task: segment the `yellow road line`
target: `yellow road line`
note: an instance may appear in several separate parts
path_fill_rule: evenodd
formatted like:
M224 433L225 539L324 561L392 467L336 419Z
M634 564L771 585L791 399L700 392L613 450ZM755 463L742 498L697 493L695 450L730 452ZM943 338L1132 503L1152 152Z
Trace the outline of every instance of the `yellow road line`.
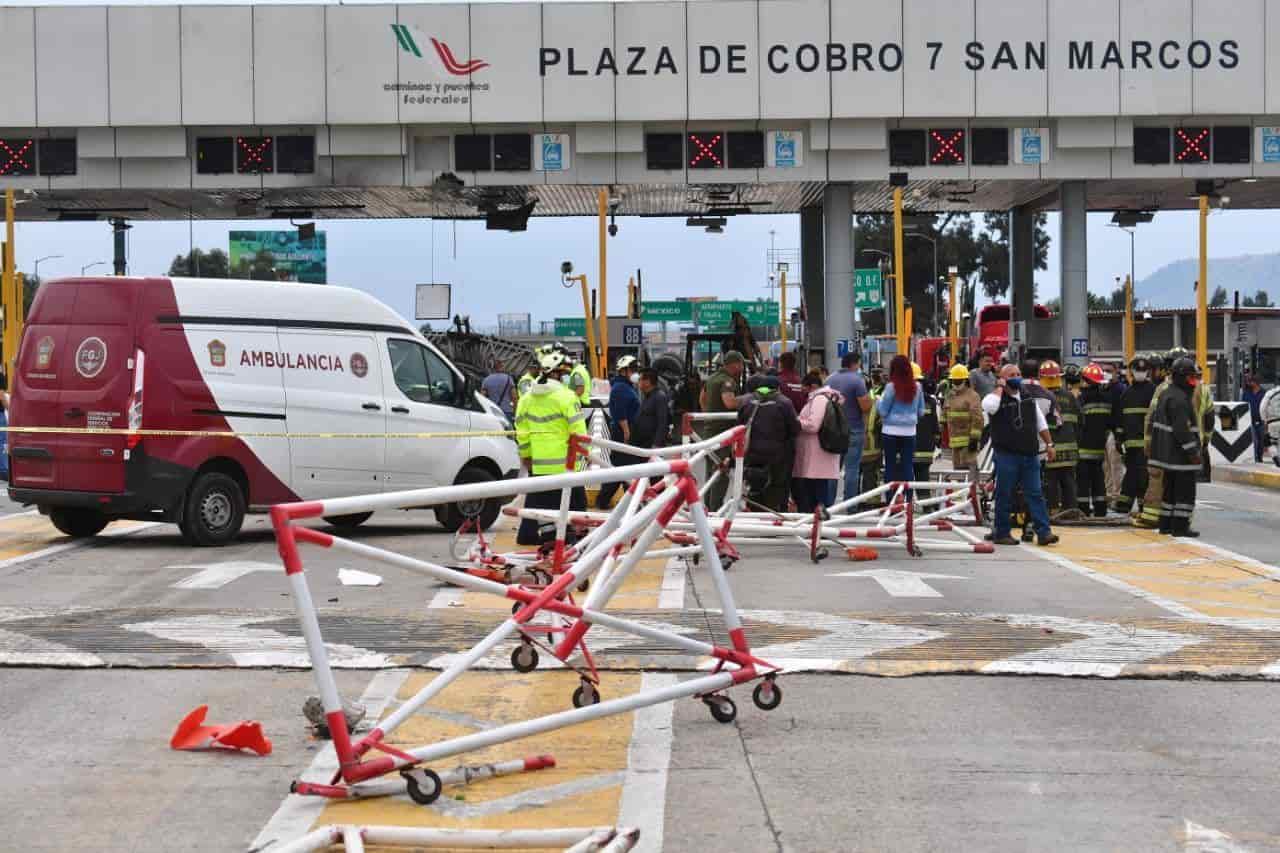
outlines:
M1145 591L1185 605L1207 616L1250 618L1280 618L1280 580L1247 563L1224 556L1191 540L1170 538L1152 531L1135 529L1108 530L1104 532L1063 529L1059 531L1063 541L1054 551L1064 557L1099 573L1116 578Z
M54 545L62 544L71 541L54 527L46 516L23 514L0 518L0 560L10 559L39 551ZM123 521L114 523L107 530L123 530L137 526L144 522Z

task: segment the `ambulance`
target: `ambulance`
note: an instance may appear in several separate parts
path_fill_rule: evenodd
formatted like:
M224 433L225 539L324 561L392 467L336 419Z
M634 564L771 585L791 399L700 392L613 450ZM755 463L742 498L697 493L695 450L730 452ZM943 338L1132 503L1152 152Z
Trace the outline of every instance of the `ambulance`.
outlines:
M499 412L479 395L460 371L394 311L364 292L336 286L237 280L121 277L63 279L42 283L29 314L11 383L10 425L50 430L10 434L10 499L36 507L69 537L94 536L115 518L174 522L191 545L221 545L235 538L247 512L260 512L277 503L493 480L517 475L520 463L514 440L499 432L507 428ZM501 507L490 502L439 507L435 517L453 531L471 516L491 525ZM326 519L338 527L355 527L370 513Z

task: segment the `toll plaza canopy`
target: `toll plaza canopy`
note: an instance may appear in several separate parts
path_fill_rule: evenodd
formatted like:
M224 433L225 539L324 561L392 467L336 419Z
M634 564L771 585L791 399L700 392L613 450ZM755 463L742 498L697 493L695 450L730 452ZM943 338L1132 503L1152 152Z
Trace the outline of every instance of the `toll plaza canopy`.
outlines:
M789 212L821 204L826 186L847 185L855 212L886 209L890 171L909 173L908 205L921 211L1060 206L1061 182L1082 181L1089 209L1188 207L1195 179L1214 179L1233 207L1273 207L1280 176L1280 61L1280 0L718 0L701 2L340 5L6 6L0 12L0 184L36 191L19 210L24 219L251 217L309 212L318 217L481 216L505 210L551 216L594 212L596 187L612 186L618 215Z

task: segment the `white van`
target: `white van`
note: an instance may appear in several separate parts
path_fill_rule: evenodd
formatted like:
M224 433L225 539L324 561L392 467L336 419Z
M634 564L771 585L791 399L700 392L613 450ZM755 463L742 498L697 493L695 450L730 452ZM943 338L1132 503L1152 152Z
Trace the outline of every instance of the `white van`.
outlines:
M14 433L10 441L10 499L39 507L68 536L91 536L116 517L176 522L191 543L217 545L236 537L247 511L261 511L276 503L515 477L520 463L514 441L506 436L397 437L402 433L465 433L504 430L505 421L456 368L399 315L364 292L336 286L236 280L126 277L63 279L42 284L30 312L12 379L11 425L24 426L235 432L237 437ZM492 500L479 507L444 506L435 513L445 528L456 529L468 514L479 512L486 527L496 518L500 506ZM364 514L328 520L340 526L355 526L369 518Z

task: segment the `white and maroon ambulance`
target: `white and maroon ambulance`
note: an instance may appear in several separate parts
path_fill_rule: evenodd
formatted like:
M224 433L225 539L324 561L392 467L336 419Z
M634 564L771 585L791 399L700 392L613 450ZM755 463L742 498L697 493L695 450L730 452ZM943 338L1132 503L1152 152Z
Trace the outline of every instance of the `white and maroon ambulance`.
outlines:
M198 433L169 436L51 432L10 434L10 498L36 506L69 536L93 536L114 518L174 521L192 544L222 544L237 536L246 511L262 510L275 503L513 477L520 463L514 442L506 436L398 437L403 433L464 433L505 428L458 370L396 313L364 292L335 286L252 281L151 278L73 278L43 283L32 306L11 380L11 426L168 430ZM492 500L483 506L440 508L436 518L453 530L478 510L487 527L500 510ZM351 527L369 518L366 514L328 520ZM204 431L237 433L236 437L198 435Z

